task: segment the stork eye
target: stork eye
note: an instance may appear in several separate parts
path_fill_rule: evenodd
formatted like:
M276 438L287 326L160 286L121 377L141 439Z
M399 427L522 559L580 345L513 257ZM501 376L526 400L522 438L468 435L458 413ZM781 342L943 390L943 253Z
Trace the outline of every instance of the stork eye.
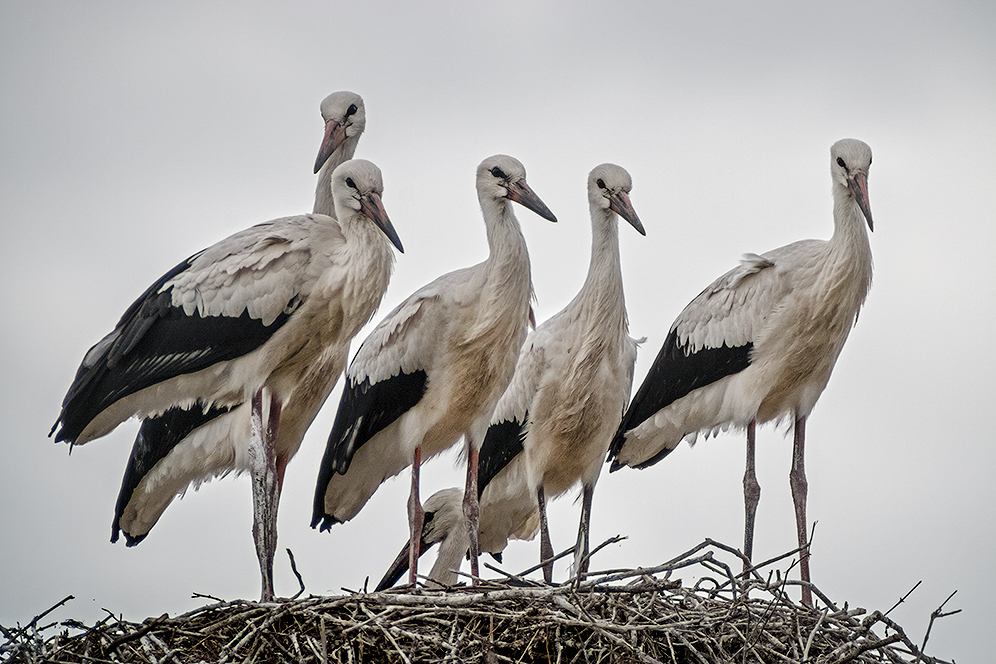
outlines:
M350 176L345 180L345 184L350 187L356 189L358 189L353 180Z
M605 183L604 182L600 177L596 182L597 186L600 188L605 189L606 187Z
M347 110L346 114L346 118L356 113L358 110L357 106L355 104L351 104Z
M490 172L494 177L501 178L506 178L506 176L502 170L497 166L492 168Z
M838 157L836 160L836 162L840 167L845 168L846 168L846 164L842 158Z

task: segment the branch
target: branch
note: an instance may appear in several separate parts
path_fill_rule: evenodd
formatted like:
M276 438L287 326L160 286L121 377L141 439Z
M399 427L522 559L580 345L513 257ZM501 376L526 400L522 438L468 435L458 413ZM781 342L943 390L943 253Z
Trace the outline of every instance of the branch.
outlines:
M295 600L305 591L305 586L301 574L298 572L294 556L290 548L287 548L286 551L288 555L291 568L299 583L299 591L288 599Z
M904 602L921 584L923 580L920 580L903 596L887 611L883 615L887 615Z
M943 607L957 592L957 590L951 593L938 608L934 610L931 614L927 629L921 646L917 654L917 658L913 664L917 664L920 660L924 652L933 624L936 619L956 614L962 611L959 609L948 612L943 612Z

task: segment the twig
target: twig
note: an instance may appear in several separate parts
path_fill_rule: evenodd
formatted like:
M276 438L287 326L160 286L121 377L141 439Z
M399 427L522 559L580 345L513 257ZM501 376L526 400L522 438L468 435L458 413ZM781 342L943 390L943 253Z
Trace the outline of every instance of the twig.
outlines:
M924 639L918 653L914 664L919 662L924 651L935 619L941 618L959 613L961 609L948 612L943 612L943 607L957 592L957 590L951 593L938 608L931 613Z
M40 614L36 615L29 623L22 628L17 628L14 630L25 636L28 631L34 629L39 621L44 617L68 602L75 599L74 595L69 595L51 607ZM3 630L8 639L12 641L15 637L14 634L3 628Z
M199 598L212 600L218 603L225 603L225 600L211 595L194 592L192 594L192 598L195 599Z
M294 556L290 548L287 548L286 551L288 555L292 571L297 579L299 584L299 591L289 598L291 600L296 600L305 590L305 585L302 577L297 568Z
M549 559L541 562L523 571L515 576L524 577L533 572L540 569L548 562L552 563L574 553L574 547L570 547Z
M809 659L809 655L813 642L820 627L823 623L827 616L828 612L826 611L821 612L820 616L810 633L808 638L804 646L802 656L802 661L806 661Z
M889 609L883 615L887 616L895 609L903 603L921 584L923 580L920 580L904 595Z
M153 620L148 621L140 628L134 632L123 636L111 642L107 649L112 652L122 645L133 640L140 638L152 630L160 624L167 620L168 616L165 614Z
M886 646L901 640L901 636L897 633L883 639L863 644L859 646L838 661L837 664L843 664L853 660L865 652L872 650L880 649Z

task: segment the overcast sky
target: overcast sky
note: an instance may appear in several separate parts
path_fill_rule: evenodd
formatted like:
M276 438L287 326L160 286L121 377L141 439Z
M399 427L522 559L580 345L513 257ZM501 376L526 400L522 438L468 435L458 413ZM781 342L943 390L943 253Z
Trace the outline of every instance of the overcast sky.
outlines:
M952 590L961 613L934 625L927 653L963 661L984 660L996 586L996 442L993 431L996 313L996 6L991 3L679 3L246 3L0 3L0 342L0 446L0 624L24 623L70 593L78 598L54 616L95 621L108 610L132 620L196 608L195 591L229 599L258 597L258 569L251 537L250 483L246 477L220 479L174 503L139 548L108 544L115 499L138 424L132 421L72 454L46 437L82 356L147 286L182 259L247 225L312 209L314 184L311 168L323 133L317 105L332 90L353 89L366 99L368 123L357 154L378 163L385 177L384 204L405 245L381 313L442 272L484 260L487 245L474 189L474 168L485 156L504 151L525 163L529 183L561 220L555 225L517 208L531 254L539 321L561 309L582 284L591 240L584 181L590 168L608 160L627 168L635 181L631 199L647 230L646 238L620 225L622 261L632 335L647 337L635 368L638 386L681 307L743 254L832 233L828 147L840 137L862 138L875 152L870 178L875 274L871 294L808 427L809 518L818 522L812 560L813 582L837 603L886 610L920 579L921 587L892 616L919 642L931 613ZM629 536L595 556L593 568L653 566L710 537L739 547L742 537L743 436L738 434L684 446L652 469L603 475L595 492L592 541ZM292 548L310 593L330 594L376 582L404 540L408 474L384 486L354 521L323 535L309 528L315 477L338 400L338 386L289 467L281 505L275 589L286 596L297 589L282 549ZM792 442L770 425L758 431L758 473L762 487L755 550L762 559L795 547L788 478ZM556 550L574 542L579 507L564 497L550 510ZM461 482L463 470L446 457L427 465L422 495ZM512 543L503 567L515 573L536 562L538 544Z

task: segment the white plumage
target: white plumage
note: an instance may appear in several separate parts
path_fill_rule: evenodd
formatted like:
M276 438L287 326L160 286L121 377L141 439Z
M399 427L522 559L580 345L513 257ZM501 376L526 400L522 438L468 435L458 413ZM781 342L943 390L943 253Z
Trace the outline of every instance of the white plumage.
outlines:
M512 375L516 357L530 321L532 289L528 251L510 202L517 201L551 221L556 219L525 182L525 171L520 161L498 154L483 161L476 171L477 192L487 231L489 256L483 263L444 275L407 298L377 326L359 349L347 373L347 380L317 482L312 525L325 529L354 517L382 482L412 464L413 491L409 502L410 525L414 543L423 529L418 492L418 464L466 437L468 452L468 482L476 482L476 460L493 408ZM468 503L472 557L476 550L476 484ZM414 582L416 553L413 549L412 578ZM476 559L471 560L476 575Z
M269 221L233 235L181 263L153 285L125 313L115 330L89 351L63 404L57 439L81 444L103 435L131 416L145 417L119 495L112 540L123 529L131 545L142 540L176 493L223 472L248 470L253 474L254 532L261 568L264 600L272 597L272 560L276 539L276 509L284 467L297 448L305 431L345 365L350 340L374 312L385 292L394 260L388 241L402 247L381 203L382 181L379 169L368 161L356 160L341 164L330 176L337 217L312 214Z
M867 192L867 176L872 157L870 148L860 140L844 139L831 146L831 160L834 230L831 240L802 240L760 255L748 254L740 265L715 281L684 309L672 326L657 359L629 407L610 450L613 471L622 466L645 468L667 455L682 439L731 427L748 429L748 462L744 481L746 510L745 554L751 555L754 513L760 490L754 475L754 425L792 415L795 421L792 486L800 548L808 544L805 512L806 484L803 463L805 421L828 382L835 363L868 292L872 277L872 259L867 230L873 227ZM809 582L808 553L802 555L802 580ZM803 601L810 602L809 586L803 585Z
M646 234L628 196L633 184L628 171L614 164L603 164L592 170L586 181L591 220L592 244L588 275L579 293L567 306L531 333L522 348L511 383L496 407L488 437L522 437L529 471L529 484L538 501L541 520L541 561L549 560L553 554L546 522L546 500L558 497L577 484L582 485L582 512L574 568L581 575L587 570L588 534L592 493L612 437L629 400L637 349L635 340L629 336L620 261L617 214L621 216L642 234ZM552 579L552 562L544 563L544 576L549 583Z

